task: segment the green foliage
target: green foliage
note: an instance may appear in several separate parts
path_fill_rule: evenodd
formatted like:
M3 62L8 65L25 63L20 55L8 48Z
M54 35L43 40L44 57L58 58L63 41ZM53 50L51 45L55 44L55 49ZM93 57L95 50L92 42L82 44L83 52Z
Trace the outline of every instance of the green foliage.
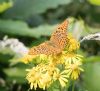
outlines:
M100 60L100 56L92 56L83 60L86 60L84 62L88 63L89 62L99 62Z
M100 32L100 28L94 28L86 25L85 27L86 31L87 31L92 34L93 33Z
M18 67L20 68L16 67L11 67L13 68L5 69L4 68L4 72L7 76L6 80L7 78L7 81L12 82L14 80L18 83L25 83L26 82L25 75L26 73L25 68L21 67L22 68Z
M3 48L5 49L0 50L0 62L7 63L8 61L9 60L13 57L14 53L13 51L8 48Z
M100 6L100 1L98 0L88 0L91 4Z
M19 21L5 20L0 20L0 32L1 32L14 35L26 36L30 37L34 37L38 38L42 36L46 36L44 35L49 36L51 33L55 28L55 26L46 25L42 25L38 27L34 28L29 28L27 24L25 22Z
M43 13L44 12L48 9L52 8L56 8L60 5L70 4L69 3L73 0L62 0L64 1L58 0L30 0L32 1L24 0L16 0L14 3L14 5L10 10L6 12L4 16L9 17L13 18L11 17L18 18L26 18L30 16L30 15Z
M35 28L30 28L27 24L26 22L19 21L5 20L0 20L0 32L1 32L13 35L25 36L29 37L33 37L38 38L42 36L50 36L51 34L54 30L55 28L56 30L56 25L47 25L47 24L39 26ZM72 32L76 34L75 32L80 32L78 33L77 33L77 37L76 38L81 36L84 35L91 33L98 32L100 31L100 29L95 29L88 26L86 26L86 28L83 23L82 25L81 22L82 21L78 21L74 23L71 23L73 24L69 26L69 32ZM82 26L83 26L85 27L84 31L83 30ZM78 29L78 30L75 29L79 28Z
M100 61L100 57L98 58L95 57L93 60L94 61L95 59L95 62L91 63L86 63L84 67L85 72L84 73L84 80L83 78L84 82L85 83L83 83L85 88L87 89L85 90L92 91L100 91L100 84L99 86L100 82L100 71L99 73L100 69L100 62L96 62L96 61ZM88 59L87 58L87 60L88 60ZM97 59L99 60L96 60Z

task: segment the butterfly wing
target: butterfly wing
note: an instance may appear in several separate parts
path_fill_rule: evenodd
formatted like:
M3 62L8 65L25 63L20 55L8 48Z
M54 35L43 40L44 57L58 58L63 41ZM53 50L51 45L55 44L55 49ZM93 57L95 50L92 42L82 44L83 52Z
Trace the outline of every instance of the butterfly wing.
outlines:
M50 41L54 42L57 46L63 50L65 48L67 40L67 36L66 38L67 34L67 30L68 24L68 20L65 20L64 22L59 25L58 26L56 30L51 36Z
M33 55L45 54L48 55L54 54L54 55L59 53L64 49L66 45L67 39L66 34L67 36L66 31L68 25L68 21L66 20L58 26L56 30L51 36L50 41L45 42L41 44L38 46L34 47L30 49L28 54Z
M61 52L61 50L55 46L55 44L50 41L46 42L45 42L41 44L38 46L34 47L30 49L28 54L31 55L35 55L44 54L49 55L53 54L53 55L57 54Z

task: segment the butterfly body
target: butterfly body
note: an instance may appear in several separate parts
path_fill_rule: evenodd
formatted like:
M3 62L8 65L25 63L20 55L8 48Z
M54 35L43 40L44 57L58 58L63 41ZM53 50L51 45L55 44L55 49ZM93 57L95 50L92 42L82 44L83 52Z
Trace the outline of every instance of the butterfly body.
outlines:
M58 26L56 30L55 32L54 30L54 32L51 36L50 40L43 43L35 47L33 47L30 49L28 54L33 55L45 54L46 55L56 55L60 53L61 53L61 51L65 48L67 41L67 30L66 32L68 24L68 20L65 20L64 22L59 25Z

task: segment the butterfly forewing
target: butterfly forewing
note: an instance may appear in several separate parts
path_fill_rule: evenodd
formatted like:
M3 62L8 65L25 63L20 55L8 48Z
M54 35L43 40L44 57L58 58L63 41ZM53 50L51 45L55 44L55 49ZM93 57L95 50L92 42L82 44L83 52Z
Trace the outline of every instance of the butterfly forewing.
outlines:
M67 30L68 24L68 20L65 20L64 22L59 25L58 26L56 30L52 35L50 39L50 41L52 41L56 43L61 49L64 49L66 45L67 39L66 35L67 37Z

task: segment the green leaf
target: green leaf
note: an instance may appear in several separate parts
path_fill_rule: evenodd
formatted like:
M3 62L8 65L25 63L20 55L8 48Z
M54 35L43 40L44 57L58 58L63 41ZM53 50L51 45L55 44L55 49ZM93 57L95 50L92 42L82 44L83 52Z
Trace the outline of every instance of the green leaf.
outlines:
M26 73L24 68L19 68L15 67L13 68L9 68L4 70L4 71L7 75L12 77L13 76L25 77L25 73Z
M0 91L6 91L8 90L4 87L1 87L0 85Z
M51 86L46 90L49 91L60 91L60 85L58 81L55 81L55 82L51 84Z
M13 6L13 4L10 0L9 2L4 1L2 2L1 0L0 5L0 13L2 13L7 10Z
M89 63L85 64L84 69L84 75L83 78L84 76L83 80L84 88L88 91L100 91L100 62L91 62L93 63ZM99 60L100 60L100 59L99 58Z
M14 80L18 83L22 83L26 82L25 78L26 74L25 68L20 68L14 67L12 68L4 69L4 72L7 76L7 80L9 81L13 81Z
M85 63L90 62L100 62L100 56L90 56L92 57L85 58L83 62Z
M90 32L88 33L93 33L100 32L100 28L94 28L87 25L85 27L86 31Z
M8 60L12 58L14 56L14 52L8 48L4 48L2 49L1 47L0 52L0 62L4 63L8 63Z
M14 81L19 84L24 84L28 81L24 78L26 77L20 77L12 76L14 77L7 76L6 79L7 82L9 83Z
M30 15L43 13L44 12L48 9L55 8L59 6L60 5L64 5L68 4L73 0L29 0L31 1L27 0L16 0L13 7L6 12L5 15L7 17L13 18L11 17L16 18L26 18L30 16Z
M88 0L91 4L95 5L100 6L100 0Z
M44 35L49 36L53 30L54 30L56 26L44 25L38 26L40 27L33 28L29 28L27 24L24 22L19 21L5 20L0 20L0 32L2 32L8 34L17 35L30 37L34 37L38 38Z
M6 48L1 48L0 50L0 54L6 55L6 54L10 55L14 55L15 54L10 48L4 47Z

